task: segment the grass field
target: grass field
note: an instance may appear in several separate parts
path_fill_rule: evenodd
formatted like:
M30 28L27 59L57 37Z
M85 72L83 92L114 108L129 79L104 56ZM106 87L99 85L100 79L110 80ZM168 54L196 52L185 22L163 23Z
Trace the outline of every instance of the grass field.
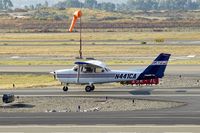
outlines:
M155 56L159 54L160 53L170 53L175 56L179 55L183 56L184 55L191 55L189 54L196 55L200 55L200 46L168 46L164 45L166 46L84 46L83 51L84 56L87 57L99 57L99 56L103 57L107 57L111 56L116 58L122 56L132 57L133 56ZM16 46L1 46L0 53L0 55L11 55L32 56L64 56L71 57L73 58L78 56L78 50L80 49L76 46L66 46L60 47L54 46L50 47L46 46L31 46L33 47L28 46L24 46L20 47Z
M89 45L83 47L83 53L84 57L91 57L103 59L108 65L123 64L134 64L138 65L145 64L150 64L149 60L137 61L139 60L129 60L125 57L150 56L156 56L160 53L169 53L173 56L177 56L200 55L200 45L184 45L162 45L162 43L158 45L132 45L134 46L128 45L122 46L125 44L130 44L130 42L126 43L126 40L138 40L142 41L147 39L154 40L160 38L160 39L181 40L199 40L200 36L200 33L196 32L133 32L116 32L112 33L106 32L99 32L95 33L83 33L83 40L93 41L86 44L93 44L94 41L94 45ZM80 56L78 52L79 48L78 44L79 34L77 33L36 33L5 33L7 34L0 33L0 44L5 44L5 46L1 46L0 52L0 56L49 56L64 56L71 59L66 61L60 60L23 60L25 61L17 60L4 60L0 61L0 65L68 65L73 64L75 57ZM200 64L200 61L196 59L192 60L178 60L170 62L170 64ZM9 44L18 44L21 46L9 46ZM108 45L110 44L117 43L122 45ZM30 44L39 45L37 46L28 46L30 42ZM104 59L104 57L111 57L111 59ZM109 44L107 45L95 45L96 44ZM120 57L124 57L124 59L117 59ZM117 42L119 40L125 40L125 42L121 41ZM63 41L68 40L67 43ZM46 46L39 46L42 44ZM62 46L55 46L57 45L64 45ZM67 45L69 44L75 44L73 45ZM25 41L30 41L28 43Z
M51 42L52 41L42 42L33 42L17 41L12 42L4 41L6 42L2 41L1 40L0 45L9 46L34 46L32 45L37 46L45 46L43 45L47 46L60 45L66 46L65 45L67 46L72 45L79 45L80 43L80 41L69 41L65 42L63 39L63 41ZM103 41L83 41L83 45L123 45L142 44L142 40L140 43L140 41L136 42L128 41L121 42L123 41L117 42L119 41L105 41L101 40Z
M47 75L29 74L10 74L12 75L1 74L0 77L0 90L3 89L14 89L35 88L49 87L62 88L60 82L56 80L54 80L52 75ZM111 84L107 84L103 85L97 85L97 87L102 87L106 86L106 88L110 87ZM111 85L118 86L118 88L120 84L119 83L115 83ZM71 84L70 87L77 87L77 85L75 85ZM13 83L16 86L13 88Z
M200 32L93 32L83 33L83 40L150 40L160 39L173 40L200 40ZM21 40L19 41L32 40L49 40L47 41L56 40L79 40L79 33L25 33L0 33L0 41L14 41Z
M56 81L55 81L51 75L41 75L27 74L23 75L15 74L9 75L1 74L0 77L0 89L8 89L13 88L13 84L15 84L15 88L33 87L41 87L57 85L60 83Z

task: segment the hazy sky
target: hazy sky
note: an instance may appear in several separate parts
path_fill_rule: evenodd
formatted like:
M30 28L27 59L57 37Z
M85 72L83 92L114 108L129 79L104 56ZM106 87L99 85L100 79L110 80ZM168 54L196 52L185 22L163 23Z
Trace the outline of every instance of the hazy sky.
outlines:
M24 7L25 5L29 5L34 4L34 5L38 3L45 3L43 2L48 1L50 5L52 5L58 2L59 1L65 1L63 0L12 0L12 1L14 5L14 7ZM99 2L112 2L115 3L113 2L117 3L121 3L126 1L128 0L96 0ZM83 1L85 0L81 0L79 1Z

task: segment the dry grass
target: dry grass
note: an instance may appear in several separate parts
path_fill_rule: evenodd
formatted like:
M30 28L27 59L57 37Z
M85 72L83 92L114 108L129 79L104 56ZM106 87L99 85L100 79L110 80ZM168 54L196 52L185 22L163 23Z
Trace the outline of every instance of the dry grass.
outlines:
M81 43L78 41L66 41L62 40L64 41L58 41L54 42L50 41L40 42L29 42L19 41L9 42L7 41L3 42L5 41L0 42L0 45L9 46L13 45L15 46L19 45L17 46L31 46L29 45L33 46L32 45L36 46L36 45L40 46L44 46L44 45L48 46L49 44L49 46L58 45L78 45ZM123 42L119 41L121 42L115 41L87 41L89 42L83 41L83 45L87 44L88 45L114 45L112 44L117 45L132 45L133 43L132 41L125 41ZM141 44L141 42L134 42L135 45L136 44Z
M23 88L32 87L41 86L39 87L48 86L57 85L58 83L59 82L55 81L51 75L33 75L29 74L21 75L16 74L12 75L7 75L1 74L0 77L0 89L6 89L13 88L13 84L15 84L15 87L18 88Z
M200 46L84 46L83 51L84 56L89 57L103 57L112 56L116 58L122 56L150 56L157 55L160 53L169 53L175 56L179 55L183 56L184 55L189 55L191 54L200 55ZM58 56L77 57L79 48L76 46L66 46L60 47L54 46L50 47L46 46L31 46L33 47L27 46L20 47L16 46L1 46L0 53L0 55L11 55L32 56L42 56L40 55L47 56Z
M0 65L25 65L29 66L33 65L31 66L40 65L70 65L74 64L74 61L62 61L50 60L46 61L38 60L37 61L33 60L27 60L29 61L25 60L24 61L22 60L8 60L4 61L0 61Z
M199 40L200 36L200 32L113 32L115 33L109 32L98 32L94 33L84 33L83 36L83 40L146 40L150 39L153 40L163 38L161 39L170 40ZM49 40L47 41L56 40L79 40L79 33L25 33L27 34L21 33L0 33L0 41L6 40L4 41L19 40L21 41L26 40L34 40L32 41L39 40Z

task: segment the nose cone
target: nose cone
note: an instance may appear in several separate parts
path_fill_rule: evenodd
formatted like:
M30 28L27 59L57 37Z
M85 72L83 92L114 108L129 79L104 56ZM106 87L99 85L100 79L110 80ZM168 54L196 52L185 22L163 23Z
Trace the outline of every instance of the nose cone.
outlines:
M56 72L54 71L49 73L52 74L54 78L55 81L57 77L56 75Z
M50 73L50 74L55 75L55 71L51 72Z

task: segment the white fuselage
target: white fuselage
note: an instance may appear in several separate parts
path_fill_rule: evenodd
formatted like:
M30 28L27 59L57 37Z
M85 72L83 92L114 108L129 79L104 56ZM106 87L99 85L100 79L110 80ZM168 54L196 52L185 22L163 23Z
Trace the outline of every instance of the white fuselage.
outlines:
M93 84L110 83L115 82L130 81L135 80L139 77L140 73L138 72L128 71L112 70L96 73L88 73L80 72L78 75L78 72L73 70L74 69L65 69L63 70L58 70L55 72L56 76L56 80L57 78L61 83L72 84Z

